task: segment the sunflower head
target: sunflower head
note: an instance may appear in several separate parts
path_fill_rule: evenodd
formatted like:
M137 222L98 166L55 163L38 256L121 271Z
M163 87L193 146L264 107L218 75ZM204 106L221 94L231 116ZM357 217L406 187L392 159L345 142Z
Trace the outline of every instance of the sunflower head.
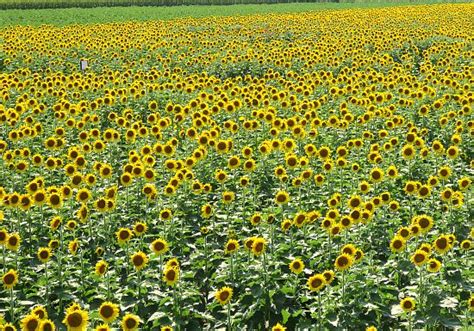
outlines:
M342 271L346 270L351 267L354 261L353 257L351 255L344 253L343 253L336 258L334 265L337 270Z
M103 321L107 323L111 323L118 317L119 313L119 307L117 304L110 302L103 302L99 308L98 312L100 317Z
M10 289L11 289L18 283L19 277L17 271L11 269L5 273L2 277L3 284L5 288Z
M84 330L87 328L89 317L87 312L86 311L79 308L80 309L72 310L68 309L68 310L65 317L63 321L63 323L67 326L68 330Z
M231 300L233 293L233 289L229 287L223 287L217 291L215 295L215 299L222 305L228 304L227 303Z
M408 312L410 312L414 310L416 304L414 299L410 297L405 297L407 298L402 299L400 303L400 305L403 311Z
M31 331L35 331L39 328L41 321L39 317L37 315L33 314L30 314L26 316L21 320L21 324L22 330Z
M138 330L139 324L140 324L140 320L138 316L133 314L127 313L122 319L121 323L122 329L122 330L127 331L133 331Z
M291 271L292 272L298 275L299 274L304 270L305 266L304 262L300 259L297 258L290 262L289 267Z
M326 278L321 274L317 274L308 278L307 284L310 290L310 291L314 292L315 291L320 291L326 284Z

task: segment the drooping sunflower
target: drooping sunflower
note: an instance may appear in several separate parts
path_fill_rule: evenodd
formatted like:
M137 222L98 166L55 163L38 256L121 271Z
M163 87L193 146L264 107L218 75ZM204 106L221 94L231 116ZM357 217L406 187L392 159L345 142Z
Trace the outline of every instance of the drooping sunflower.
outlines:
M123 331L133 331L138 330L138 329L140 322L140 318L136 315L128 313L122 318L121 325Z
M106 261L102 260L101 260L97 262L95 266L95 274L98 276L104 276L107 271L108 267L108 263Z
M410 297L405 297L407 298L402 299L400 303L400 305L403 311L408 312L414 311L416 304L414 299Z
M63 321L63 323L67 326L67 330L70 331L83 331L87 330L87 329L89 318L87 311L83 310L79 308L79 309L74 310L70 309L66 312L66 315Z
M222 305L224 305L228 303L231 299L233 294L233 289L229 287L223 287L217 291L215 295L215 299Z
M326 285L326 281L325 277L321 274L317 274L308 278L307 284L311 292L312 291L320 291Z
M100 317L103 321L107 323L111 323L118 317L119 313L119 307L117 304L110 302L103 302L99 308L98 311Z
M298 275L299 274L304 270L305 266L304 262L300 259L299 258L292 260L289 264L290 271Z

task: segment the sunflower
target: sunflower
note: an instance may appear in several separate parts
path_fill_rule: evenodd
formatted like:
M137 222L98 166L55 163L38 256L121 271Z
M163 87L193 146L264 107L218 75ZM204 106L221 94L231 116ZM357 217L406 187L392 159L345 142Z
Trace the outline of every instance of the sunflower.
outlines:
M325 283L328 285L331 284L335 277L335 275L334 271L330 270L325 270L322 274L325 279Z
M285 191L278 191L275 196L275 202L278 204L285 204L289 202L290 201L290 197L288 193Z
M89 317L87 312L86 311L79 308L80 309L71 310L73 309L68 309L68 310L64 319L63 322L67 327L67 331L83 331L87 330L88 323Z
M289 263L289 267L291 271L292 272L298 275L299 274L302 272L305 267L305 265L303 261L301 259L297 258L298 259L295 259Z
M147 255L143 252L142 251L138 251L131 256L131 261L136 270L139 271L146 267L147 264L149 260Z
M286 219L281 222L281 229L283 232L287 232L289 230L293 223L291 220L287 219Z
M150 244L150 248L155 254L160 255L164 254L165 253L169 250L169 246L166 240L160 238L155 240Z
M466 251L471 249L472 245L472 242L469 240L467 239L465 240L460 243L460 247L461 249Z
M211 205L210 204L206 204L201 207L201 216L206 219L212 216L213 212L213 209Z
M164 209L160 211L160 218L163 220L167 220L165 221L171 220L171 219L173 216L173 212L169 209Z
M469 177L463 177L458 180L458 185L460 190L462 191L466 191L470 186L472 181L471 180Z
M410 160L414 159L415 155L416 155L416 151L413 145L412 144L408 144L403 146L401 152L401 156L406 160Z
M454 160L455 159L459 156L459 148L456 146L450 146L446 151L446 156L450 159Z
M19 277L17 271L11 269L5 273L2 277L3 284L5 288L10 289L11 289L18 283Z
M428 260L427 264L427 268L429 272L435 273L439 271L442 265L440 261L434 258L432 258Z
M254 239L252 246L252 251L254 255L258 256L262 254L265 250L266 241L264 238L258 237Z
M21 238L19 234L17 233L11 233L13 234L9 234L7 239L6 246L9 250L14 251L18 251L19 245L20 247Z
M357 249L353 244L345 244L341 249L341 254L347 254L351 256L354 256Z
M228 204L235 200L235 193L231 191L226 191L222 193L222 200L224 204Z
M31 309L31 314L33 314L37 316L41 319L45 319L48 318L48 315L46 307L42 306L43 305L39 305Z
M438 171L438 175L441 179L445 180L449 178L450 177L452 173L452 169L448 166L442 166Z
M168 267L164 270L163 275L163 280L170 286L175 286L179 278L179 274L180 272L178 267Z
M22 330L29 331L35 331L39 328L41 321L38 316L33 314L29 314L22 319L20 323L21 325Z
M162 326L160 329L160 331L172 331L174 330L172 326L166 325L167 326Z
M470 298L467 301L468 308L470 312L473 312L474 310L474 294L471 294Z
M229 239L227 243L225 245L225 254L230 254L234 253L238 250L240 246L238 241L234 239Z
M410 297L405 297L407 298L402 299L400 303L400 306L404 312L410 312L414 310L416 304L414 299Z
M2 229L0 229L0 246L2 246L6 244L8 240L9 235L7 231L8 230Z
M166 262L166 263L165 267L168 268L178 268L179 270L180 264L179 266L179 262L177 258L172 258L170 259Z
M415 251L411 257L411 261L417 266L421 266L427 263L429 255L428 254L426 251L419 249Z
M272 327L271 331L286 331L286 327L283 326L279 323L278 323Z
M1 331L17 331L16 327L12 324L11 323L7 323L5 324L0 324L0 327L2 327Z
M69 251L72 255L76 255L77 251L78 250L80 245L78 239L73 239L75 240L70 241L68 245L68 249Z
M133 314L127 313L122 319L121 324L122 330L127 331L133 331L138 330L139 324L140 324L140 320L138 316Z
M354 261L352 256L344 253L344 254L339 255L336 259L334 264L335 268L339 271L343 271L346 270L351 267Z
M220 289L215 293L215 299L222 305L228 304L227 303L231 300L233 293L233 289L229 287L224 287Z
M108 263L106 261L102 260L101 260L97 262L95 266L95 274L98 276L104 276L107 271L108 267Z
M118 231L115 233L118 240L119 245L121 245L125 244L132 238L133 234L131 230L126 228L120 228L119 231Z
M422 233L426 233L430 231L433 226L433 218L427 215L421 215L417 217L416 222L420 228L420 229Z
M45 320L41 320L40 324L39 331L54 331L56 330L56 326L55 326L54 322L48 319L43 319Z
M111 323L118 317L119 313L119 307L117 304L110 302L103 302L99 308L98 311L100 317L103 321L107 323Z
M112 330L108 324L102 323L104 324L101 324L95 327L94 331L112 331Z
M435 250L440 254L444 254L451 249L451 245L449 239L447 235L441 235L437 238L436 238L432 245Z
M38 251L37 256L39 260L43 263L47 263L51 257L51 249L47 247L41 247L43 248L39 248Z
M382 169L380 168L375 168L370 171L370 180L375 183L381 182L383 179L384 173Z
M309 286L310 291L320 291L326 285L326 281L324 276L321 274L317 274L308 278L307 282L308 288Z

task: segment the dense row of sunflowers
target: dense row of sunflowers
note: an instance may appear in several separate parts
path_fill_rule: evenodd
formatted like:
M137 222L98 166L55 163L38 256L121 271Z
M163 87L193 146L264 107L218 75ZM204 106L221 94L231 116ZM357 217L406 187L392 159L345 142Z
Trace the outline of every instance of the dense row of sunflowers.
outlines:
M327 11L294 15L273 15L62 27L11 27L0 30L0 51L5 55L0 80L0 190L1 330L154 330L227 328L232 329L362 329L472 327L474 305L472 243L473 100L473 74L472 57L474 4L404 7L385 9ZM81 72L78 60L87 58L89 67Z

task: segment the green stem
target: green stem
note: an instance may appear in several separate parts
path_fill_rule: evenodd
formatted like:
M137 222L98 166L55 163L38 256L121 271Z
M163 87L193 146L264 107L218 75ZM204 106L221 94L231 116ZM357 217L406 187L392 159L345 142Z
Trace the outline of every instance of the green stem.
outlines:
M227 304L227 318L228 330L231 331L232 329L231 313L231 309L230 300L229 301Z
M46 308L48 308L49 304L49 287L48 270L48 265L46 262L45 266L45 270L46 286Z
M230 274L231 284L233 288L234 282L234 268L233 257L233 253L231 253L230 256Z
M322 316L321 299L321 291L319 291L318 294L318 330L321 330L322 328Z
M10 319L12 324L14 324L15 321L14 316L14 295L13 288L11 288L10 291Z

